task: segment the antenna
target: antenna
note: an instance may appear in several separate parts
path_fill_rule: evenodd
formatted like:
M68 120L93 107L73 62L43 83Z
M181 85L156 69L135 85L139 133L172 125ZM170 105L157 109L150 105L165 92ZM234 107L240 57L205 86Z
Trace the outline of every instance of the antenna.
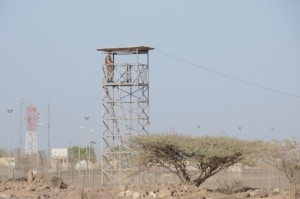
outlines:
M31 155L36 154L38 154L38 145L37 134L36 130L38 125L39 114L35 106L29 106L28 108L27 106L26 117L25 117L27 124L26 135L26 139L25 154Z

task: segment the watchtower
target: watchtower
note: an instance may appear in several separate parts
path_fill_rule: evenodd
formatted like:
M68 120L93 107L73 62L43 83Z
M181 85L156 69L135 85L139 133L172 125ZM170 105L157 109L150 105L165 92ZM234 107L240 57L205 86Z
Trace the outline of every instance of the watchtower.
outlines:
M113 184L120 184L132 181L133 179L128 177L129 173L137 169L132 163L132 159L136 157L137 152L132 150L125 142L130 136L147 135L149 132L149 51L155 48L143 46L137 46L135 47L105 48L97 50L102 52L105 56L105 61L102 65L102 79L103 97L102 102L104 110L103 114L102 135L102 183Z

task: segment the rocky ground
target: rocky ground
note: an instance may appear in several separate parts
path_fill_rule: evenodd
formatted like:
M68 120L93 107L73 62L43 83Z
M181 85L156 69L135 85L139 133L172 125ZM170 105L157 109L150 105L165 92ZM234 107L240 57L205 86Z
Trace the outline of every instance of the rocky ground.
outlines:
M237 199L256 198L279 199L288 199L288 191L256 189L245 188L233 190L234 192L228 195L220 192L196 187L192 185L157 185L139 186L135 185L119 186L104 186L86 187L71 185L66 185L60 177L54 177L47 179L38 175L34 177L30 172L27 178L12 179L5 181L0 181L0 199L4 199L8 198L13 199L44 199L48 198L59 199L105 199L124 198L141 199L164 198L169 199L173 198L192 199Z

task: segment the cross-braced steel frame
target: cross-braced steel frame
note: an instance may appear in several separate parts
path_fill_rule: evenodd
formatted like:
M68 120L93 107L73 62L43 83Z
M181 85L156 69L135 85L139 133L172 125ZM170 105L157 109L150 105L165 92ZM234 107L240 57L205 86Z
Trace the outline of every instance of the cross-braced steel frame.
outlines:
M26 134L26 141L25 150L25 154L31 155L38 154L38 148L37 131L37 127L38 123L39 115L35 106L30 106L28 107L27 108L26 117L25 117L27 125Z
M102 137L102 183L112 184L133 183L133 178L128 176L138 169L132 164L132 160L137 157L137 151L131 150L126 141L131 136L147 135L149 131L149 50L154 49L144 46L139 47L117 48L98 49L106 56L110 52L113 63L113 72L107 70L108 64L102 64L102 79L103 97L102 102L104 110L103 114ZM112 78L108 77L112 74Z

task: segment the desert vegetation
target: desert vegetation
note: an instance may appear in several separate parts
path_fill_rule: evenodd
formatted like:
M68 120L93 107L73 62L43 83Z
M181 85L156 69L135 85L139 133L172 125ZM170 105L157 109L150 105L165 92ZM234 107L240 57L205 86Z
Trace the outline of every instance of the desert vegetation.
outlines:
M295 199L299 197L300 169L300 150L299 143L293 140L275 141L270 142L243 140L231 137L192 136L173 134L151 134L153 135L133 137L127 142L131 149L138 152L138 156L134 156L132 160L138 171L128 176L130 178L141 173L154 169L154 171L163 170L163 173L158 173L162 175L172 173L178 180L172 181L172 183L156 183L127 184L110 186L110 185L97 183L97 186L89 186L84 183L74 183L70 182L62 183L63 179L70 175L72 179L77 176L77 171L66 172L64 176L58 177L44 173L33 173L29 171L30 176L6 180L3 178L0 179L0 194L5 198L23 198L27 195L27 198L37 197L44 198L106 198L110 197L115 198L211 198L215 199L220 198L264 198L277 199L286 198ZM289 190L285 189L280 190L275 187L270 187L267 190L262 187L246 187L242 178L233 178L229 179L227 174L222 177L222 175L234 168L246 166L249 168L256 167L258 165L269 165L268 168L272 167L284 175L289 180L284 182L289 185ZM85 149L77 147L72 147L73 155L77 155L85 158ZM214 177L219 187L212 189L207 187L205 182L209 182ZM77 179L81 179L85 172L78 172L82 175ZM116 147L113 151L120 151L120 148ZM56 186L57 182L63 185ZM91 156L95 152L91 150ZM86 182L89 178L85 178Z
M276 169L281 172L285 175L289 182L289 186L290 194L291 198L296 198L299 190L297 190L297 186L300 182L300 144L293 140L284 140L282 141L274 141L270 143L267 143L264 145L265 149L263 154L262 152L262 160Z
M134 137L130 141L131 147L139 152L139 157L136 161L136 164L142 169L146 169L152 166L155 166L167 168L170 172L175 174L178 176L182 183L188 184L192 184L199 186L209 178L222 170L231 166L237 163L252 164L254 163L252 157L259 153L261 148L262 142L241 140L229 137L194 137L183 135L164 135L154 134L154 135Z

